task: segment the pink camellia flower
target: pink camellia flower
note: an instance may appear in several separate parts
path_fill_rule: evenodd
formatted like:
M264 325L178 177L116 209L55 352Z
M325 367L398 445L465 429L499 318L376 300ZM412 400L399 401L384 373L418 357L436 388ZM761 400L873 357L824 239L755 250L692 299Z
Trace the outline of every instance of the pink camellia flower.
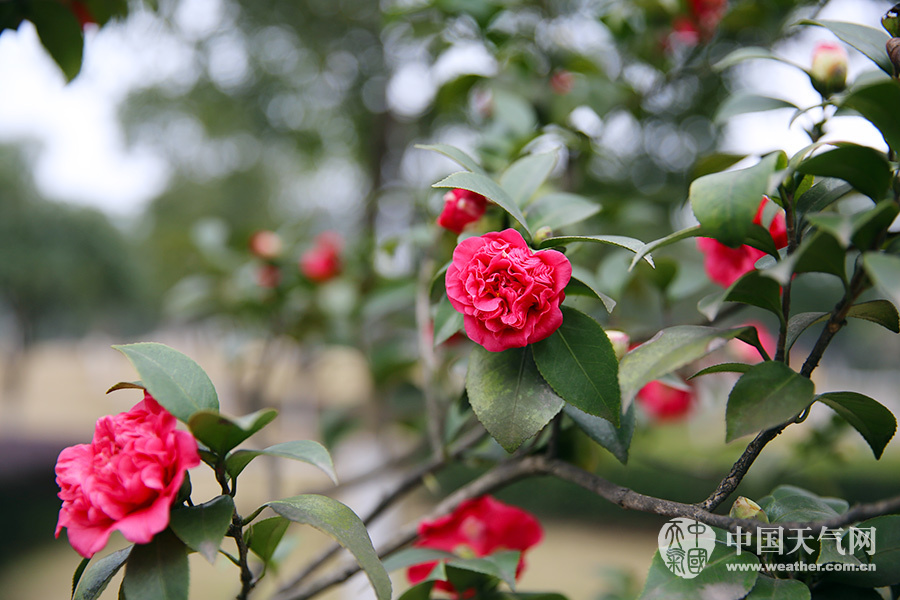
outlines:
M636 400L655 420L670 421L681 419L688 414L693 403L693 394L689 391L677 388L656 380L645 385L636 395Z
M471 191L457 188L447 192L443 197L444 207L436 222L440 226L458 234L462 232L467 225L480 219L486 210L488 200L483 196Z
M268 230L261 230L254 233L249 240L249 248L252 254L264 260L272 260L278 258L281 254L283 246L280 236L275 232Z
M848 59L846 50L838 42L819 42L814 48L810 72L813 85L818 92L824 96L843 90L846 86Z
M542 528L535 517L522 509L503 503L489 496L485 496L462 502L452 514L434 520L421 522L418 529L419 536L414 546L451 552L464 557L483 557L502 550L517 550L522 552L517 568L516 577L520 577L525 567L524 555L526 551L540 542L543 536ZM433 561L410 567L407 573L410 583L415 584L426 579L438 562ZM435 588L451 592L457 591L448 582L438 581Z
M497 352L526 345L547 338L562 324L562 313L559 307L565 296L564 289L571 277L571 265L565 255L555 250L532 251L518 232L514 228L465 239L456 248L445 278L448 298L455 309L464 315L464 327L468 337L489 351Z
M176 429L176 419L145 392L144 399L128 412L102 418L97 422L92 443L68 447L61 452L55 468L57 483L61 490L58 495L63 502L56 529L56 537L65 527L71 545L82 557L89 558L104 547L113 531L118 530L127 540L144 545L168 526L170 509L184 480L186 470L200 464L197 444L192 435Z
M329 230L320 234L316 239L314 247L304 253L300 258L299 267L303 275L315 282L322 283L334 278L341 271L341 261L340 256L342 245L342 238L336 233Z
M705 269L709 278L726 288L746 273L755 269L755 263L766 253L748 245L743 245L737 248L731 248L711 238L698 238L697 243L699 250L705 254ZM769 225L768 230L774 241L776 248L784 248L787 244L787 237L784 213L779 211ZM770 200L764 196L753 222L762 226L762 217L765 206Z

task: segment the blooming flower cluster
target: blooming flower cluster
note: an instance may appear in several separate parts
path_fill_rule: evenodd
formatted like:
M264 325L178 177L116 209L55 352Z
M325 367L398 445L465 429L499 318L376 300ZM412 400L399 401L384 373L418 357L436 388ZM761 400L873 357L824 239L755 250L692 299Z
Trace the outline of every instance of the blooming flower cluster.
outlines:
M102 418L97 422L92 442L69 447L61 452L56 465L56 480L60 488L59 497L63 502L56 530L56 537L65 528L71 545L80 555L89 558L105 546L112 532L118 530L127 540L144 545L168 526L170 509L183 483L186 470L200 464L197 443L190 433L176 430L176 419L145 392L145 398L128 412Z

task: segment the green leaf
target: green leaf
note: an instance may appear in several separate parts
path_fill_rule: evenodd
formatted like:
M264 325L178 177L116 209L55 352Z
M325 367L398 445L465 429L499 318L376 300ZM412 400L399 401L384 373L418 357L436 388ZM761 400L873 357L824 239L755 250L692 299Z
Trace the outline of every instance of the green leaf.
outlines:
M796 202L796 210L801 219L807 214L817 212L823 210L852 191L852 186L837 179L831 178L827 178L817 182L807 191L799 196Z
M734 247L743 244L753 224L753 220L763 196L769 190L769 180L775 171L786 166L787 156L781 151L764 156L760 162L749 168L712 174L697 178L690 186L689 197L694 214L707 234L727 245Z
M540 249L548 248L582 242L585 243L596 243L616 246L622 248L638 253L645 247L644 243L637 239L624 236L610 235L593 235L591 236L564 236L548 238L539 245ZM643 253L640 257L653 267L653 261L649 253Z
M896 256L873 252L865 252L863 256L863 265L866 273L895 306L900 307L900 257Z
M174 508L171 512L170 519L170 526L172 530L187 546L201 554L208 561L213 564L225 535L232 522L235 508L232 498L226 495L221 495L208 502L194 506Z
M704 298L698 305L698 310L711 321L715 319L725 302L736 302L759 307L772 313L782 321L784 320L781 302L781 291L779 283L755 270L747 273L734 282L724 291Z
M606 419L588 414L570 405L566 405L563 410L588 437L610 452L623 464L627 464L629 450L635 427L634 403L631 403L623 414L618 428Z
M752 329L748 327L726 330L697 326L678 326L662 330L650 340L632 350L619 362L619 380L623 405L630 402L638 391L646 384L678 369L708 354L726 342Z
M521 552L517 551L502 551L480 558L453 559L447 563L447 567L466 570L486 575L504 581L511 589L515 590L515 576Z
M531 204L524 213L532 230L536 232L543 227L548 227L553 231L582 221L600 212L601 208L600 204L588 200L578 195L567 193L551 193L540 197Z
M562 408L565 403L541 376L534 362L531 347L509 349L502 352L490 352L477 345L470 355L466 383L470 403L477 417L494 439L508 452L513 452L525 441L537 434Z
M642 258L651 252L663 247L673 244L679 241L693 237L704 236L708 234L698 225L675 232L657 240L649 242L643 246L643 248L637 251L628 269L632 270Z
M787 256L774 266L760 271L763 276L770 277L782 285L786 285L795 274L814 272L833 274L846 283L845 260L845 252L838 240L828 233L823 231L817 231L805 239L793 254Z
M859 572L842 572L829 574L829 579L849 583L855 586L878 587L894 585L900 580L900 515L888 515L874 518L855 525L859 529L873 528L875 532L875 554L871 556L861 552L855 553L858 557L862 558L875 566L873 571Z
M80 24L72 11L66 6L61 3L53 2L37 2L29 4L30 10L27 18L34 24L42 44L56 63L61 69L67 81L71 81L79 74L82 63L84 40L83 32Z
M145 390L145 389L141 381L136 381L134 382L120 382L114 385L107 390L106 394L116 391L127 389L134 389Z
M267 565L270 561L288 528L290 521L283 517L277 516L264 519L250 524L246 531L245 538L249 549Z
M126 564L126 569L121 588L127 600L188 600L189 576L189 567L186 546L168 530L155 536L149 544L134 546Z
M90 562L90 558L83 558L75 570L72 577L72 595L74 596L75 591L80 580L85 570Z
M896 80L890 79L862 87L852 89L849 93L841 102L841 106L855 110L872 123L881 132L889 146L896 152L900 152L900 122L896 117L895 107L900 106L900 83Z
M601 326L590 317L572 308L562 306L563 322L559 329L544 340L533 344L534 360L543 378L557 394L570 404L589 414L602 417L618 425L620 418L621 404L618 380L618 361L609 339Z
M236 478L249 463L258 456L264 455L285 458L305 462L318 468L326 474L336 485L338 482L331 457L327 449L317 442L309 440L298 440L274 445L261 450L237 450L231 453L226 460L226 470L231 478Z
M97 560L90 562L79 577L72 596L72 600L93 600L98 599L111 580L125 563L134 546L129 546Z
M726 411L726 443L736 438L781 424L791 419L808 407L814 400L815 387L812 381L800 375L781 362L769 361L754 366L739 379L729 395Z
M416 585L410 588L399 597L398 600L430 600L432 590L435 584L435 580L427 580Z
M434 322L433 345L436 347L445 342L458 332L463 329L464 323L464 317L452 305L446 295L442 295L434 314Z
M767 111L786 108L800 109L794 104L785 100L758 95L745 93L729 96L720 106L715 116L714 120L719 123L725 122L733 116L750 113Z
M801 334L809 327L816 323L827 319L829 313L821 312L809 312L807 313L800 313L795 315L789 320L787 325L786 350L789 351Z
M570 280L565 289L566 295L578 295L595 297L601 301L609 314L614 310L617 303L614 299L599 291L598 286L594 279L593 275L585 269L573 265Z
M447 552L430 548L420 547L410 547L391 554L383 562L385 569L389 572L429 562L456 559L457 555Z
M900 333L900 316L893 304L885 300L874 300L853 305L848 312L848 317L866 320L880 325L896 333ZM830 313L820 312L811 312L809 313L800 313L791 318L788 324L786 343L786 349L790 350L798 337L809 327L817 323L826 321Z
M878 202L885 196L890 185L891 177L890 166L883 152L868 147L847 143L828 151L807 158L798 165L799 172L808 174L841 179L852 185L857 190Z
M776 579L771 577L760 575L757 580L750 594L743 600L810 600L811 596L809 587L802 582L797 580L785 579Z
M741 570L740 565L754 565L759 562L755 555L748 552L736 554L733 548L728 548L723 544L717 542L707 564L699 574L691 580L673 574L666 565L658 550L654 555L644 588L638 600L696 600L707 597L719 600L739 600L745 597L753 588L759 574L758 570L754 569Z
M278 412L273 409L262 409L246 416L238 417L227 416L216 411L198 411L190 417L188 425L194 436L211 450L219 454L223 455L263 428L277 416Z
M851 240L856 248L864 251L872 249L884 233L892 224L900 211L900 207L892 200L885 200L880 202L872 209L853 215L853 234Z
M702 176L723 171L734 165L744 159L746 155L733 154L729 153L717 153L701 157L695 164L690 175L691 180L696 179Z
M364 524L354 512L342 503L324 496L308 494L266 503L279 515L297 523L307 524L330 536L352 553L368 577L379 600L390 600L392 593L391 582L373 546Z
M853 23L828 20L815 20L803 19L797 24L819 26L828 29L843 41L856 49L871 60L889 75L893 75L893 68L886 50L886 44L890 38L883 30L873 28L863 25Z
M774 489L770 495L760 499L758 503L768 516L770 523L775 524L783 522L804 522L826 520L837 516L847 510L847 503L841 499L822 498L806 490L791 485L782 485Z
M451 175L431 186L437 188L461 188L479 193L492 201L504 210L523 227L529 237L534 236L520 208L504 189L488 176L479 173L459 172Z
M723 70L747 60L768 59L793 64L773 54L770 50L760 47L744 47L732 52L722 59L713 65L713 69L719 71Z
M822 402L831 408L859 432L870 446L876 459L881 457L884 449L896 432L896 420L892 412L872 398L855 392L830 392L818 395L815 399Z
M528 155L519 159L510 165L501 176L499 182L502 187L519 207L525 207L540 187L547 179L558 161L558 151L554 150L550 152Z
M194 413L201 410L218 411L219 405L215 388L207 375L199 365L187 356L167 346L157 343L137 343L112 347L126 356L140 375L143 384L156 401L181 421L187 423Z
M435 151L451 159L467 170L478 174L486 175L486 173L476 160L466 153L455 147L445 144L423 145L416 144L414 148L425 150Z
M691 376L687 379L693 379L702 376L710 374L726 372L741 373L746 373L753 366L748 364L730 362L728 363L722 363L702 369Z

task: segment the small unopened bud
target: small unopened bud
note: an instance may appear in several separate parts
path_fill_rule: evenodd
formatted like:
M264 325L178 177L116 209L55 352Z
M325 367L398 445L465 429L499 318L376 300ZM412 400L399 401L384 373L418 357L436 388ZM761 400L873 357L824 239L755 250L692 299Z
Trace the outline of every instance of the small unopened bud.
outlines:
M250 252L261 259L272 260L279 257L282 251L282 241L278 234L272 231L266 230L262 230L254 233L251 237L249 243Z
M757 503L745 497L741 496L735 501L730 510L729 516L733 518L746 519L753 519L765 523L769 522L767 515Z
M624 332L616 330L604 330L611 343L616 356L618 360L621 360L628 351L630 343L629 335Z
M886 12L881 21L884 28L892 37L900 37L900 4L897 4Z
M841 45L833 42L821 42L814 48L810 73L813 86L824 98L834 93L842 91L846 87L847 67L847 53Z
M900 37L892 37L886 44L886 48L894 69L894 76L900 76Z
M538 229L535 233L534 238L534 243L539 244L553 236L553 230L548 226L543 226Z

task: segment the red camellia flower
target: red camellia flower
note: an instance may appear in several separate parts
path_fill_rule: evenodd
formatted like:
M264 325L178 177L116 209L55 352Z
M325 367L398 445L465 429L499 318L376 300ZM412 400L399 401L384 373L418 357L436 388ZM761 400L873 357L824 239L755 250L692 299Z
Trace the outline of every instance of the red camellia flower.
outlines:
M272 260L278 258L281 254L283 245L280 237L277 233L267 230L262 230L254 233L249 240L249 248L252 254L264 260Z
M299 266L302 273L311 280L319 283L327 281L336 276L341 270L340 254L342 245L341 237L336 232L326 231L317 237L314 247L304 253L300 259Z
M89 558L105 546L111 533L118 529L128 541L144 545L168 526L170 509L183 482L186 470L201 463L196 442L191 434L176 430L176 419L145 392L144 400L127 412L101 418L96 425L92 442L66 448L60 453L55 470L62 503L55 536L65 527L71 545L80 555Z
M488 200L483 196L471 191L457 188L447 192L443 197L444 207L437 220L437 224L442 227L458 234L462 232L467 225L478 220L484 214Z
M525 567L524 552L540 542L543 536L542 528L536 518L528 512L501 502L487 495L461 503L452 514L430 521L423 521L419 526L419 536L414 546L451 552L464 557L483 557L502 550L517 550L522 552L515 575L519 578ZM415 584L425 579L438 563L434 561L410 567L407 574L410 583ZM450 583L440 581L436 583L437 589L456 592Z
M647 384L637 393L636 400L653 418L660 420L677 420L686 416L689 412L693 402L693 394L687 390L676 388L657 380Z
M445 278L448 298L455 309L464 315L464 326L468 337L489 351L496 352L529 344L547 338L562 324L562 313L559 307L565 296L564 289L571 277L571 265L565 255L555 250L532 251L518 232L514 228L465 239L456 248Z
M675 42L680 45L689 46L696 46L699 42L709 40L715 32L727 9L727 0L689 0L689 14L683 14L675 18L669 42Z
M746 273L754 270L756 261L763 256L764 252L748 245L743 245L737 248L731 248L711 238L699 238L697 242L698 247L705 255L705 269L709 278L724 287L728 287ZM784 213L779 211L769 225L768 230L774 241L777 249L787 246L787 237ZM764 196L753 222L762 226L762 217L765 206L770 200Z

